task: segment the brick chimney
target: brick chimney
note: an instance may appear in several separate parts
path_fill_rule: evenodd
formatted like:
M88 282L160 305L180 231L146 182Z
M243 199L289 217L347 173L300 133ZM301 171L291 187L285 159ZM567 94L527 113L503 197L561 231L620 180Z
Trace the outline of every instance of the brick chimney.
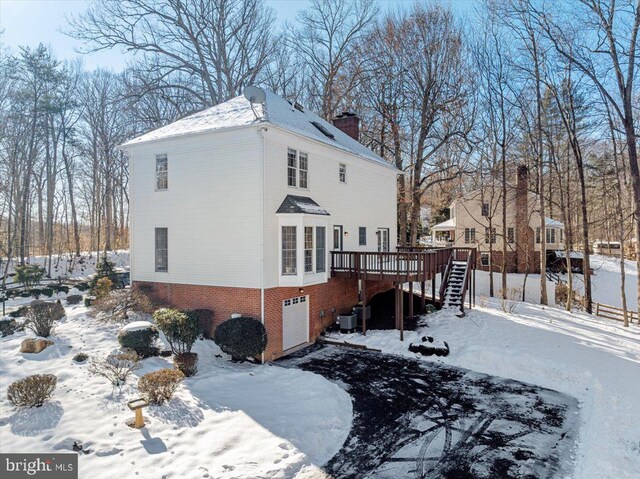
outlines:
M529 171L527 165L519 165L517 168L517 176L515 200L516 213L516 228L517 258L517 272L522 273L533 272L535 268L534 239L535 241L533 229L529 225L529 201L528 196L529 184Z
M359 141L359 120L358 116L354 113L348 112L343 112L337 116L333 120L333 125L357 141Z

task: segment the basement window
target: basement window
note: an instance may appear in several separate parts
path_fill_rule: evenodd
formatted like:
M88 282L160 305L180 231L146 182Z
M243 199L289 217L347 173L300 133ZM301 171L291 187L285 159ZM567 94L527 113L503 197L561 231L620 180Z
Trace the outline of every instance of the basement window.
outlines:
M331 139L335 139L334 135L331 133L321 124L319 122L311 121L310 123L317 129L327 137Z

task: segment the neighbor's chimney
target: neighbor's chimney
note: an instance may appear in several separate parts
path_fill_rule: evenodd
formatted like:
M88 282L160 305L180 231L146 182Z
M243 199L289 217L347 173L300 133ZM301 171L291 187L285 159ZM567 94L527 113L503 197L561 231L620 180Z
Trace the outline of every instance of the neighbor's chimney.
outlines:
M359 141L359 120L358 116L354 113L348 112L343 112L337 116L333 120L333 125L357 141Z

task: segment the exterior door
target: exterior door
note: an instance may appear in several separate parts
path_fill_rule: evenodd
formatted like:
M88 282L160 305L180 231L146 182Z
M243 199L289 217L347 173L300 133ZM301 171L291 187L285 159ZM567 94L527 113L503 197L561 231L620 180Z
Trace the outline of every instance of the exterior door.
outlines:
M300 296L283 301L283 316L282 320L283 334L283 351L287 350L306 343L309 341L309 319L308 296Z
M336 251L342 251L343 249L343 226L341 225L334 225L333 236L333 250Z
M389 252L389 228L379 228L377 232L378 252Z

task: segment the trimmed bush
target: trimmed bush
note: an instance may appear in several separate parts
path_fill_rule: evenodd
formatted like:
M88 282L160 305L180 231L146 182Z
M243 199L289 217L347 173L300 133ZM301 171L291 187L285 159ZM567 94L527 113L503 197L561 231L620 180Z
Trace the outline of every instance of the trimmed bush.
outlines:
M5 337L14 334L19 328L18 323L12 318L2 318L0 321L0 336Z
M129 349L134 351L143 358L158 355L158 348L154 345L159 336L158 329L152 324L141 321L135 322L125 326L120 332L118 336L119 344L124 348Z
M81 363L87 360L89 357L87 354L83 353L78 353L73 357L73 361L76 362Z
M44 374L42 375L36 374L14 382L7 388L7 396L10 402L16 406L21 407L40 407L54 392L57 382L56 376L51 374Z
M265 349L268 341L266 329L261 322L249 317L237 317L225 321L216 328L214 336L214 340L222 350L224 352L232 356L232 361L244 361L248 357L255 357L262 353Z
M21 306L16 310L9 313L7 315L13 318L23 317L27 314L29 307L27 306Z
M65 316L65 311L63 306L57 302L34 301L29 307L27 311L24 327L34 332L37 336L48 337L54 329L55 322L61 319Z
M184 376L182 372L176 369L163 369L143 375L138 383L138 389L146 400L155 404L162 404L166 401L170 400L177 389Z
M175 354L173 361L175 367L179 370L187 377L191 377L197 373L198 361L198 357L197 353L187 352L183 353Z
M83 301L83 296L81 295L68 295L66 299L68 305L74 305L79 304Z
M131 352L126 353L121 353L111 354L103 358L94 358L89 368L89 371L105 378L109 380L113 386L120 386L124 384L132 372L140 368L138 354Z
M207 309L195 309L186 313L188 314L192 314L196 316L200 325L201 332L200 333L200 337L204 339L212 339L211 334L211 328L213 324L214 311Z
M193 313L184 313L174 309L160 309L153 314L154 320L158 327L164 334L174 354L190 353L191 349L201 332L200 324L197 316Z

